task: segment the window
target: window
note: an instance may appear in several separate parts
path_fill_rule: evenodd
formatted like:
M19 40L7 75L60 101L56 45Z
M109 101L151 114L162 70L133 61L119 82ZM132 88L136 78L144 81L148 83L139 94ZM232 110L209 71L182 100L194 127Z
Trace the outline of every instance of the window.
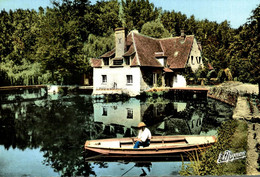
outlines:
M157 74L158 73L153 73L153 83L156 87L157 83L157 77L158 79Z
M109 58L105 58L103 59L104 65L109 65Z
M127 108L127 119L133 119L133 109Z
M199 63L198 56L197 58L196 56L196 60L199 65Z
M107 75L102 75L102 83L107 83Z
M103 107L103 111L102 116L107 116L107 107Z
M193 56L191 56L191 64L194 65Z
M125 63L126 65L130 65L130 58L128 57L125 58Z
M172 77L174 78L173 79L176 84L178 81L177 75L176 75Z
M123 60L114 60L113 63L113 65L122 65L123 64Z
M199 63L201 63L201 57L199 57Z
M127 77L127 84L132 84L133 82L133 77L134 76L130 75L125 76Z

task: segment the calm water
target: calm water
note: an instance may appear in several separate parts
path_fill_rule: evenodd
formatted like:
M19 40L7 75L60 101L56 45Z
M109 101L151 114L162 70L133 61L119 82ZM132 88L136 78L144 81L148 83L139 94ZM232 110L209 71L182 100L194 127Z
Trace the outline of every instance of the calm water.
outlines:
M21 101L0 103L0 176L60 176L64 175L71 176L107 175L118 176L124 175L128 176L149 175L155 176L170 175L177 175L181 167L182 162L149 162L145 163L127 162L88 162L84 163L83 153L83 145L87 139L94 139L136 136L136 126L140 121L144 121L150 129L153 135L176 135L183 134L210 135L215 135L222 121L229 119L232 115L232 109L227 105L211 99L197 102L193 101L170 100L161 98L149 98L143 101L133 98L126 101L112 102L105 102L102 100L95 100L89 95L69 95L65 96L57 95L49 95L48 97L39 100L27 101Z

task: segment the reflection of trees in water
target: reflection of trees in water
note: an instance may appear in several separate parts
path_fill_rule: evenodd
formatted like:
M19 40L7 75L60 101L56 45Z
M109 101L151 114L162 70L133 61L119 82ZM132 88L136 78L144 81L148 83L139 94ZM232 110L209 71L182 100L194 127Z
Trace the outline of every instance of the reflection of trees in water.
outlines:
M105 133L106 129L102 124L93 123L93 108L92 101L87 97L73 96L71 97L61 97L57 100L50 99L32 102L23 102L1 105L0 110L0 144L4 144L5 148L16 147L23 150L27 148L36 148L40 147L45 159L43 163L52 167L63 175L71 176L82 175L86 176L91 174L95 175L90 164L84 162L82 151L86 139L115 137L117 133L122 133L123 128L118 125L109 126L109 133ZM230 108L226 106L222 106L211 100L209 104L206 102L201 102L187 101L186 107L178 112L173 100L150 100L149 103L142 103L146 109L143 113L143 120L152 128L157 129L164 122L166 129L155 130L161 134L189 134L188 123L195 111L198 117L203 117L202 127L201 131L208 131L217 127L220 123L222 119L216 119L216 116L227 118L229 115L223 116ZM126 129L123 136L133 135L131 129ZM100 163L100 166L106 167L106 163ZM169 118L168 122L165 117ZM111 127L114 129L111 131Z
M157 135L161 134L164 135L189 134L200 134L202 131L207 133L208 131L217 129L218 126L220 126L221 122L230 118L232 111L230 111L231 107L222 103L216 101L210 100L202 100L182 101L170 100L164 99L164 101L155 99L151 100L150 98L149 103L150 103L146 110L144 111L143 120L152 130ZM185 103L186 104L185 108L183 107L178 110L178 104L182 104ZM162 130L162 123L164 123L163 126L164 128Z
M91 172L91 168L84 166L84 161L82 153L84 144L87 138L89 139L88 129L89 125L87 124L91 121L90 117L93 113L93 109L91 101L85 101L84 97L74 97L57 100L45 100L39 105L32 103L25 105L26 113L16 119L14 114L19 114L19 110L16 112L8 111L8 109L1 109L1 113L5 112L4 116L1 120L2 127L7 127L3 131L1 127L1 144L3 143L7 149L11 146L15 148L16 146L20 149L41 147L41 151L43 151L45 159L43 163L47 165L51 165L55 170L60 172L64 175L70 176L81 175L89 175ZM6 137L2 137L2 135L9 135ZM9 110L14 108L11 107Z

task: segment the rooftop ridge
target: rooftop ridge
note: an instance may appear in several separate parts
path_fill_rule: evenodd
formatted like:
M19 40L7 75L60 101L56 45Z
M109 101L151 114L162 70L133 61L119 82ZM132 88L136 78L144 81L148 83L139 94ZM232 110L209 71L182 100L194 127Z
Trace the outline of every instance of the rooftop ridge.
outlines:
M135 53L136 51L137 63L139 66L140 64L138 52L136 46L135 40L134 37L135 39L134 34L132 31L132 37ZM135 34L136 34L136 33L135 32Z
M175 39L180 38L182 37L180 36L176 36L172 37L174 36L162 38L156 38L140 33L136 33L133 31L132 31L127 35L131 35L133 33L137 35L138 35L149 38L150 39L157 40L161 41L159 40L165 40L177 38ZM192 34L190 35L186 35L186 37L191 37L196 35Z

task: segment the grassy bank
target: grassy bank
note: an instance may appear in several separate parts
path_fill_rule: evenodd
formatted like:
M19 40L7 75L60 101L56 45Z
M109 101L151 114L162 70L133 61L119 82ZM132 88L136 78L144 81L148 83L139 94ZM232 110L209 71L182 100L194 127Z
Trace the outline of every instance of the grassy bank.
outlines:
M234 153L242 152L247 150L247 125L245 121L233 120L229 120L231 121L224 122L221 126L218 131L218 135L217 142L211 147L207 150L199 154L197 153L189 154L190 163L182 165L182 169L179 174L184 176L195 175L218 175L216 176L225 175L246 175L246 160L245 158L237 160L230 162L221 163L217 163L218 158L220 153L222 153L227 150L231 150L233 154Z

